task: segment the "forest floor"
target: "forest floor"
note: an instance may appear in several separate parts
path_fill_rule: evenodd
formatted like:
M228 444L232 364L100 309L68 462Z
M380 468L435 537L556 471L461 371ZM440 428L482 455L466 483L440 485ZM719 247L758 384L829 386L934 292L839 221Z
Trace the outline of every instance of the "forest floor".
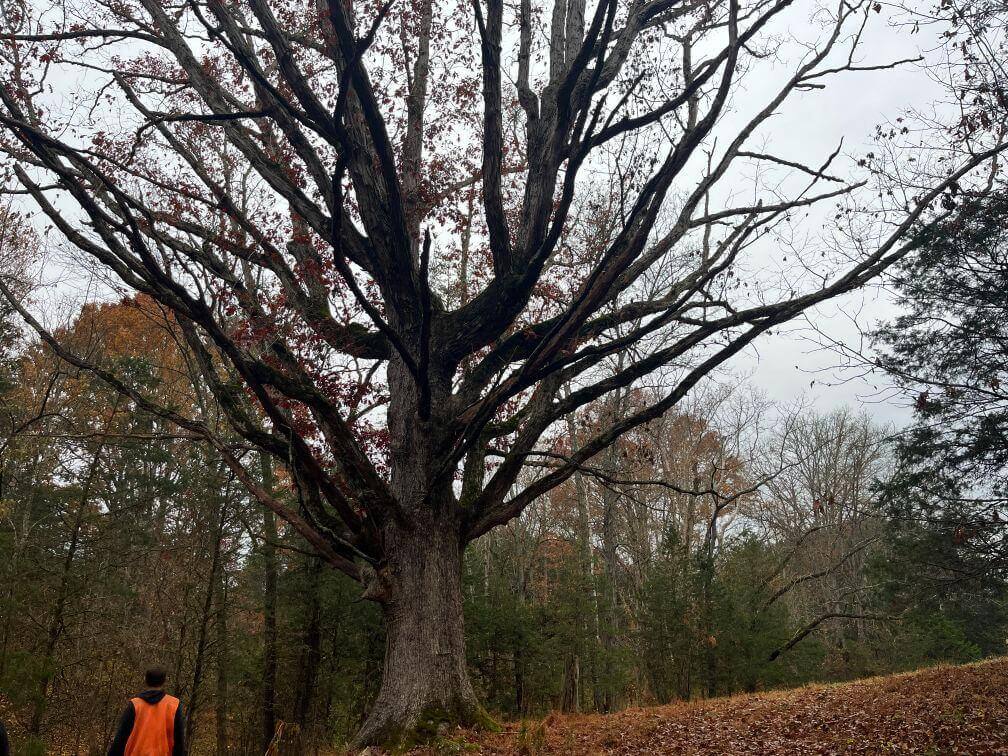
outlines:
M550 715L546 720L506 724L500 733L480 735L467 733L413 754L469 753L474 754L698 754L867 754L896 753L931 754L1008 754L1008 657L966 665L937 667L914 672L836 684L809 685L801 688L680 703L660 707L631 709L611 715Z

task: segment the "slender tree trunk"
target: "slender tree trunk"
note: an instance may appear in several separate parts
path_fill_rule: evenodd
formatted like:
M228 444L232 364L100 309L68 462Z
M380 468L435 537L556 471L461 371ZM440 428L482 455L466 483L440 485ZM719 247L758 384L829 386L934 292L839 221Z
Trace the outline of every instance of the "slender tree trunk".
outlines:
M186 720L186 741L191 747L199 709L199 696L206 659L209 625L213 607L213 600L217 589L221 552L221 545L226 519L226 500L222 497L220 502L219 521L215 530L208 581L197 637L197 646L194 664L189 706L189 714Z
M710 617L711 607L710 608L711 600L709 596L705 599L708 617L706 624L707 636L705 642L706 682L707 696L712 698L717 696L717 670L716 637L713 633L713 623Z
M602 712L607 713L613 710L615 703L615 666L613 661L616 645L618 609L617 575L618 571L617 544L617 508L620 494L609 486L601 490L602 511L602 554L605 577L605 606L604 617L600 624L600 634L604 653L603 674ZM620 463L618 445L612 445L606 450L603 463L605 469L610 475L617 476ZM608 412L614 420L624 413L625 397L618 392ZM623 358L621 353L620 364Z
M34 736L38 736L48 703L54 676L53 666L56 648L64 630L66 607L70 597L72 570L79 546L85 512L103 448L103 444L99 444L92 457L76 508L69 543L64 557L55 607L49 625L44 654L44 670L39 692L29 725L29 733ZM113 416L118 405L114 405Z
M400 747L435 735L443 723L467 725L487 722L487 717L479 703L466 669L461 580L461 548L457 528L448 523L416 522L409 529L389 528L386 535L386 545L390 556L387 571L387 593L382 600L386 633L386 649L381 686L370 715L356 738L357 745L377 744Z
M19 574L20 563L28 544L29 532L29 514L33 509L35 499L38 488L36 477L41 458L37 455L33 459L31 472L26 478L30 482L28 500L24 509L24 514L22 532L23 536L11 555L7 566L8 574L12 577ZM12 579L6 582L4 597L0 604L4 616L2 640L0 644L0 680L5 676L10 638L15 612L15 588L18 582Z
M176 645L175 656L175 669L172 677L179 685L179 693L183 698L188 694L189 690L182 685L185 656L186 642L188 638L188 633L190 614L190 599L192 592L191 582L186 580L181 603L183 610L179 625L178 641Z
M526 712L527 706L525 692L525 677L526 673L525 652L525 642L521 633L515 633L513 641L514 661L515 711L520 716ZM515 560L517 571L515 590L517 594L518 605L524 607L526 600L526 590L527 580L525 566L524 555L516 552L517 556Z
M598 680L598 655L597 650L600 642L598 620L598 602L596 593L591 536L591 525L587 484L582 474L578 471L573 477L576 495L577 513L577 543L580 577L587 596L586 600L580 604L581 644L580 653L584 655L589 667L589 682L594 703L596 709L602 708ZM567 419L567 427L572 453L578 451L580 447L574 415L569 415ZM571 711L579 711L581 695L581 658L574 658L574 665L577 670L578 692Z
M561 710L567 713L577 713L580 709L580 661L579 656L575 651L568 655L567 664L565 665L564 682Z
M615 648L617 609L618 600L616 587L617 573L617 562L615 524L616 494L606 488L602 494L604 509L602 527L603 555L605 570L605 598L604 617L601 623L601 640L604 651L602 709L605 714L613 710L614 703L614 671L613 658Z
M525 699L525 668L524 651L520 641L516 639L514 643L514 658L513 662L514 668L514 699L515 713L519 716L523 716L526 710Z
M307 566L309 582L307 601L307 618L296 692L295 714L299 732L300 753L306 753L308 743L314 739L309 723L309 718L315 697L319 665L321 661L321 608L320 581L323 564L319 558L310 558Z
M267 752L275 736L276 730L277 633L277 563L276 546L277 532L274 514L271 509L263 508L263 535L264 591L263 610L264 616L263 649L262 720L261 751ZM273 487L273 470L271 462L265 453L260 456L264 488L271 493Z
M46 710L54 676L53 666L56 646L63 632L66 606L69 596L69 587L71 572L78 546L86 499L83 495L78 504L70 542L65 555L62 568L56 604L49 625L44 654L44 671L40 686L39 696L36 700L29 726L29 733L35 736L39 735L44 714Z
M229 687L228 672L230 663L227 606L227 574L225 569L221 569L218 587L217 613L216 617L217 687L215 703L216 737L216 756L226 756L229 750L228 735L228 691Z
M717 517L716 512L709 524L703 550L703 582L702 599L703 603L704 649L706 673L706 691L709 698L717 695L717 656L716 651L717 639L714 634L713 601L713 584L715 564L714 555L717 536ZM717 502L712 502L712 507L717 507Z
M603 507L601 528L602 554L604 577L603 599L600 603L602 610L599 623L600 637L604 658L601 666L602 680L601 710L606 714L614 709L615 668L613 662L616 644L618 595L617 590L617 539L616 526L617 506L619 494L607 486L601 492L601 500ZM616 475L618 468L615 445L607 450L604 463L609 474Z

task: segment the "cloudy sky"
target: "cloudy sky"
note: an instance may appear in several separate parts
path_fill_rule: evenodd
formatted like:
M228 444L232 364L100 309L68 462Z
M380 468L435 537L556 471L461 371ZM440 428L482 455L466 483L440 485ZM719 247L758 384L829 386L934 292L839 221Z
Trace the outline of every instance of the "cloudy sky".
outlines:
M835 369L842 359L837 353L819 346L821 340L813 330L819 329L855 348L863 344L860 332L896 312L887 293L876 287L858 292L818 308L773 336L764 338L733 366L773 399L787 403L801 396L822 411L845 403L868 412L880 423L903 424L910 413L881 376L858 377L864 371ZM912 111L928 113L942 96L942 90L921 65L907 64L891 70L872 72L852 72L831 78L826 90L795 94L782 108L763 135L762 146L778 155L818 166L843 140L843 149L832 170L842 177L852 169L858 157L872 148L874 127ZM879 14L873 14L854 63L867 66L924 55L926 61L937 61L935 37L927 31L915 34L894 24L886 8ZM773 66L753 73L746 81L746 90L757 101L764 101L781 81L782 71ZM787 16L786 27L774 31L808 40L816 38L810 27L801 26L810 16L809 4ZM740 118L746 106L736 97L734 117Z

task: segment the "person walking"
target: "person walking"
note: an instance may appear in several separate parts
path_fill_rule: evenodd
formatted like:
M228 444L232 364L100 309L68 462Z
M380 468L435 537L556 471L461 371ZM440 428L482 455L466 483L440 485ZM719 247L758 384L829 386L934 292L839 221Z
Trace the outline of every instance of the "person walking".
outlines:
M153 667L145 671L145 690L130 700L122 714L116 734L107 756L185 756L185 728L181 705L179 699L166 693L164 689L167 673L162 667Z

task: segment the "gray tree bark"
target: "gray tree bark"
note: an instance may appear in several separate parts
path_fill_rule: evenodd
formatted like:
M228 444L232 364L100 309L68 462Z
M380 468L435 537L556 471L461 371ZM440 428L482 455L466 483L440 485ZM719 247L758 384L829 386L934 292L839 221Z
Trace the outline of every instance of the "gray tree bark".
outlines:
M390 530L387 534L391 555L382 602L386 631L386 653L380 690L370 715L355 740L359 744L381 743L402 747L437 733L444 724L476 724L488 719L477 698L466 668L461 581L462 552L456 528L428 521L414 523L411 528Z

